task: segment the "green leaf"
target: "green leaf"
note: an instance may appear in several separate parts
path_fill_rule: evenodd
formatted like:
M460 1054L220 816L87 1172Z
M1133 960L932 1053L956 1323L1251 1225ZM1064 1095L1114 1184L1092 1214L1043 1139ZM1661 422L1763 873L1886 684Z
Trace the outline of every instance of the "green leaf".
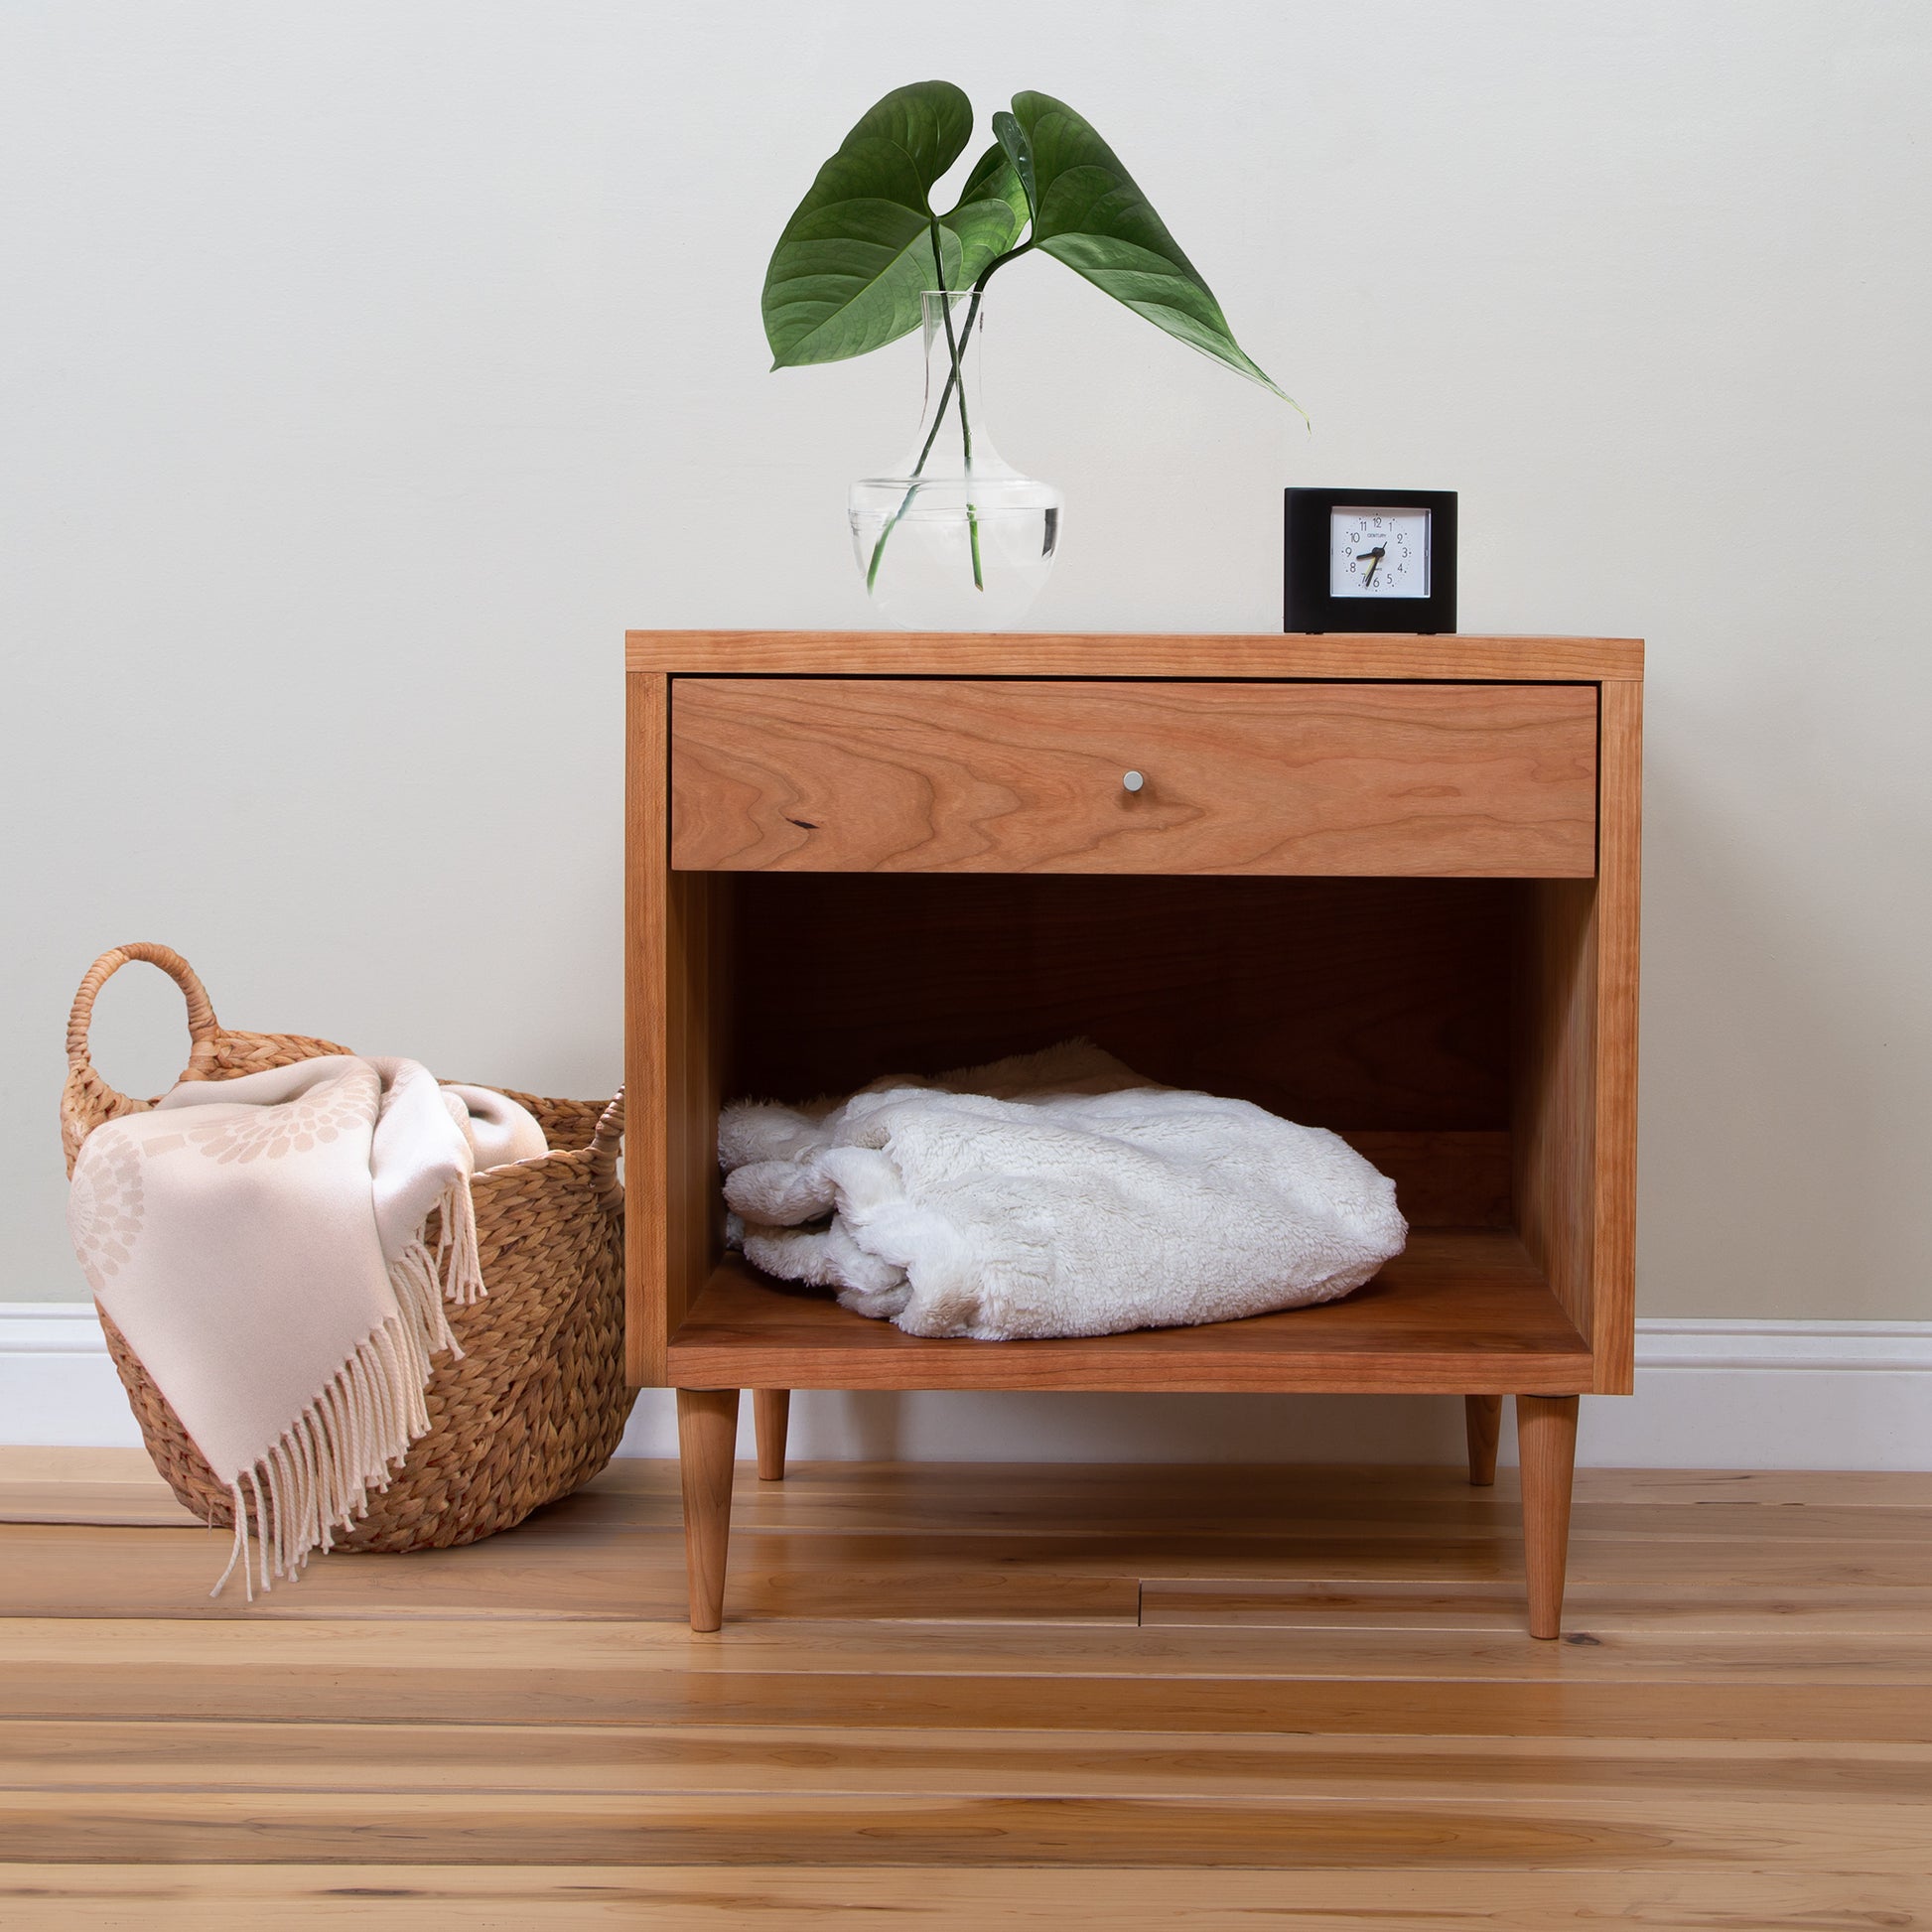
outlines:
M895 89L867 111L824 166L782 231L767 270L760 306L775 367L824 362L862 354L910 332L921 320L920 294L933 282L931 187L956 161L971 135L973 115L967 95L952 83L933 80ZM958 285L966 236L961 230L942 225L939 242L948 287ZM975 213L971 246L984 246L987 223Z
M1033 167L1034 244L1170 334L1296 405L1238 345L1216 299L1113 152L1086 120L1062 103L1038 92L1024 92L1014 97L1014 120Z
M993 260L1013 246L1025 223L1029 209L1020 178L1001 144L994 145L976 163L953 210L939 218L943 226L952 230L962 245L957 275L948 282L948 287L969 287Z
M1036 211L1037 200L1035 162L1031 145L1026 132L1013 113L1001 109L992 116L993 131L1016 173L1024 194L1027 212L1031 216Z

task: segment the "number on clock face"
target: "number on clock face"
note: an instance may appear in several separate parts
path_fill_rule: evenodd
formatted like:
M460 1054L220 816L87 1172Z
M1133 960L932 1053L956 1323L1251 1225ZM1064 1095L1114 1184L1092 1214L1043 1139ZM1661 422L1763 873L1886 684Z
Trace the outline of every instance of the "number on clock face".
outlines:
M1430 511L1349 506L1332 509L1330 529L1330 595L1339 598L1427 598L1430 593Z

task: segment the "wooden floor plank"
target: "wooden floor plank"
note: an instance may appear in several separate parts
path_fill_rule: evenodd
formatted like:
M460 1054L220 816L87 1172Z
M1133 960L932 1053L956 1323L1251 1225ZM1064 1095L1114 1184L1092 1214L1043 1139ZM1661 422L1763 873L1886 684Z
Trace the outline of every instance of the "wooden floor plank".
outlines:
M1309 1870L1377 1866L1646 1870L1713 1863L1762 1869L1809 1864L1903 1877L1923 1873L1932 1821L1927 1806L1712 1801L1674 1793L1664 1802L1528 1800L1510 1806L1293 1798L915 1796L878 1793L483 1794L472 1791L385 1793L379 1806L361 1792L0 1792L0 1849L46 1862L243 1862L271 1842L284 1860L510 1864L820 1863L839 1865L1188 1865Z
M1489 1581L1339 1578L1226 1581L1174 1578L1143 1579L1140 1621L1151 1627L1231 1626L1356 1630L1379 1628L1508 1633L1523 1627L1521 1585L1514 1579ZM1863 1588L1852 1594L1842 1587L1739 1588L1684 1584L1630 1585L1587 1581L1568 1586L1565 1620L1574 1634L1793 1634L1810 1629L1822 1636L1850 1634L1932 1637L1932 1588Z
M1253 1682L1236 1677L1033 1676L883 1672L861 1678L816 1672L647 1673L617 1679L595 1668L534 1674L510 1684L475 1681L468 1699L454 1674L439 1682L406 1670L294 1677L268 1669L94 1673L42 1667L6 1689L4 1715L45 1718L120 1716L230 1721L278 1709L286 1722L437 1722L466 1705L478 1722L502 1724L748 1725L882 1727L1042 1728L1084 1731L1216 1729L1231 1734L1323 1730L1337 1734L1659 1737L1923 1742L1932 1740L1932 1699L1905 1686L1664 1683L1287 1680Z
M1141 1586L1332 1584L1351 1579L1386 1589L1427 1585L1482 1586L1500 1600L1520 1596L1522 1543L1515 1525L1391 1527L1386 1534L1338 1534L1324 1522L1263 1534L1122 1531L882 1532L739 1528L733 1539L729 1614L736 1624L774 1618L1133 1619ZM678 1618L685 1588L681 1536L671 1525L642 1530L535 1524L473 1548L400 1558L342 1555L316 1559L302 1580L249 1603L237 1587L210 1601L207 1591L227 1560L220 1532L34 1524L0 1526L0 1615L245 1619L416 1617ZM1746 1530L1714 1523L1710 1537L1623 1536L1584 1526L1573 1535L1570 1572L1575 1603L1653 1599L1697 1615L1722 1597L1746 1610L1750 1603L1853 1603L1901 1618L1917 1592L1932 1602L1932 1537L1899 1535L1893 1511L1864 1511L1873 1531L1753 1539Z
M1396 1793L1404 1804L1507 1805L1525 1802L1675 1798L1907 1804L1932 1802L1932 1745L1510 1737L1417 1737L942 1729L897 1730L839 1727L420 1725L76 1721L0 1723L0 1788L14 1792L213 1791L537 1794L688 1792L1065 1797L1128 1795L1370 1800Z
M1080 1508L1078 1499L1023 1512L1013 1506L962 1508L945 1521L889 1520L862 1525L801 1486L783 1507L769 1504L756 1491L735 1506L734 1528L744 1534L861 1533L874 1536L1075 1537L1322 1539L1331 1542L1381 1545L1390 1541L1514 1540L1520 1537L1520 1503L1494 1500L1479 1491L1447 1497L1358 1501L1343 1497L1250 1500L1238 1508L1177 1494L1161 1507ZM1901 1508L1843 1508L1824 1504L1772 1506L1716 1502L1699 1506L1587 1504L1573 1508L1572 1534L1587 1542L1705 1545L1736 1540L1758 1546L1844 1542L1920 1544L1927 1512ZM678 1523L654 1499L639 1499L637 1530L673 1531ZM559 1508L516 1533L541 1535L578 1528Z
M1112 1932L1247 1932L1276 1923L1313 1932L1590 1932L1609 1924L1639 1932L1902 1932L1932 1923L1932 1881L1834 1870L1770 1871L1734 1866L1630 1872L1591 1870L1178 1870L1151 1868L1022 1869L738 1866L470 1867L414 1864L0 1864L0 1902L10 1932L252 1932L268 1924L312 1932L609 1932L609 1928L812 1932L862 1925L914 1925L926 1932L1101 1926Z
M134 1528L194 1529L201 1525L160 1482L67 1484L50 1482L0 1484L0 1524L107 1525Z
M847 1510L872 1528L942 1527L986 1510L992 1517L1102 1513L1156 1526L1175 1519L1176 1512L1302 1509L1332 1500L1387 1504L1463 1502L1511 1511L1520 1502L1519 1470L1501 1466L1493 1489L1472 1490L1460 1465L1254 1464L1050 1464L795 1462L785 1483L748 1491L738 1498L738 1511L777 1511L793 1521L802 1508ZM1700 1508L1721 1503L1775 1508L1809 1507L1932 1509L1932 1473L1578 1468L1575 1479L1577 1506ZM664 1463L616 1462L586 1495L675 1496L674 1475Z
M601 1678L614 1691L651 1679L819 1674L830 1680L881 1675L1150 1682L1193 1680L1543 1684L1629 1686L1708 1681L1768 1688L1912 1686L1932 1682L1932 1638L1893 1634L1621 1632L1545 1645L1513 1633L1371 1629L1164 1628L1095 1624L765 1620L703 1636L675 1623L501 1618L477 1622L426 1615L416 1619L230 1623L61 1618L0 1620L0 1699L35 1695L31 1679L74 1675L279 1675L292 1689L309 1675L334 1682L415 1675L434 1693L449 1693L464 1681Z
M228 1561L227 1533L38 1525L0 1527L0 1616L294 1620L447 1617L680 1621L686 1607L686 1573L680 1532L535 1534L527 1528L471 1548L386 1557L342 1553L315 1559L300 1580L249 1599L237 1585L211 1600L208 1591ZM876 1539L772 1537L745 1533L733 1548L732 1604L734 1619L820 1618L872 1613L887 1617L1134 1622L1140 1587L1131 1566L1098 1560L1082 1545L1073 1562L1056 1562L1050 1549L977 1548L954 1539L927 1539L918 1549Z
M801 1495L839 1497L878 1526L909 1499L924 1498L949 1520L961 1499L978 1497L1027 1511L1078 1502L1118 1509L1158 1508L1173 1494L1223 1504L1231 1497L1310 1498L1346 1495L1379 1501L1472 1497L1460 1465L1173 1463L1143 1464L792 1461L787 1483L747 1491L740 1506L793 1508ZM1575 1480L1579 1505L1603 1501L1621 1505L1746 1502L1768 1507L1820 1504L1845 1508L1932 1508L1932 1472L1884 1472L1578 1468ZM83 1494L91 1484L109 1484L168 1493L142 1449L0 1447L0 1522L16 1489L34 1483ZM675 1504L678 1489L675 1463L655 1458L625 1458L613 1462L572 1504L613 1496L658 1498ZM1509 1506L1517 1500L1517 1470L1503 1466L1493 1489L1475 1496Z
M405 1559L332 1558L256 1605L205 1596L226 1549L181 1517L138 1466L90 1458L65 1487L59 1465L1 1458L0 1531L0 1925L448 1926L1015 1924L1557 1927L1601 1924L1834 1932L1932 1923L1923 1881L1932 1818L1932 1485L1917 1479L1589 1471L1580 1480L1567 1642L1536 1644L1520 1628L1521 1538L1512 1471L1484 1493L1450 1470L1023 1469L811 1465L740 1495L726 1629L701 1638L686 1629L675 1472L634 1463L485 1545ZM64 1499L94 1522L55 1524Z

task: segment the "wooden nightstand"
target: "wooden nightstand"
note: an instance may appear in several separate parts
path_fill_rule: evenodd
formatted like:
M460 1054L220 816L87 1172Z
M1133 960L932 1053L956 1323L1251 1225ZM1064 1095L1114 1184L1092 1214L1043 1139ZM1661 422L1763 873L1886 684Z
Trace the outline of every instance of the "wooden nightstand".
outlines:
M677 1387L694 1628L721 1622L739 1390L756 1391L761 1476L781 1476L786 1397L791 1388L1443 1393L1466 1397L1472 1482L1492 1480L1502 1395L1517 1397L1531 1632L1559 1633L1579 1394L1630 1391L1642 645L1635 640L1384 636L930 635L636 631L627 638L626 1008L629 1110L628 1341L632 1380ZM724 1251L714 1130L722 1101L749 1092L793 1099L1034 1047L1084 1033L1154 1079L1243 1097L1291 1118L1339 1130L1395 1178L1414 1232L1407 1252L1346 1301L1243 1321L1079 1340L1002 1343L920 1339L762 1278Z

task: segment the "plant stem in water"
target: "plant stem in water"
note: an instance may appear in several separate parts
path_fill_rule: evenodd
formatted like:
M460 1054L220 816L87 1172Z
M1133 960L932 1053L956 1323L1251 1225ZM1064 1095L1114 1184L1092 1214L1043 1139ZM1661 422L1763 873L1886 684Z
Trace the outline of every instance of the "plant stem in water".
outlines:
M909 506L920 484L915 481L908 487L899 505L888 519L877 541L867 574L867 590L871 592L881 565L887 540ZM954 385L954 376L949 374L932 430L911 473L913 478L919 477L936 441L940 425ZM962 340L971 327L971 316L962 331Z
M972 443L961 361L961 342L955 339L949 295L946 291L935 222L931 230L935 261L940 264L941 310L949 350L952 383L955 389L961 428L963 463L967 479L966 513L968 522L972 572L976 591L984 590L979 528L971 487L972 466Z
M1030 240L991 262L974 285L966 319L961 327L951 368L934 420L934 424L912 472L914 478L919 477L936 441L948 405L959 378L958 356L969 342L986 285L995 269L1030 249L1033 244ZM920 485L915 482L909 485L901 502L887 521L877 541L867 574L868 593L873 590L881 565L887 541L897 522L904 515ZM978 578L976 554L976 583Z

